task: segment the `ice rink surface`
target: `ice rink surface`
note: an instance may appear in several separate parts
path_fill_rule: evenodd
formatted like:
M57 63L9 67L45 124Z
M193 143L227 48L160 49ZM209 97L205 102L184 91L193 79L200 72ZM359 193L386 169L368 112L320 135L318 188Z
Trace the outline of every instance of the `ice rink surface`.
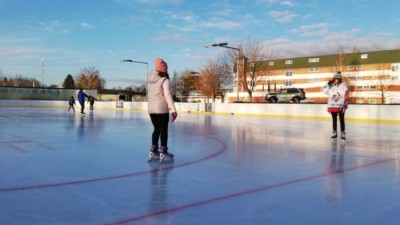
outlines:
M228 225L315 225L400 225L400 166L399 125L372 123L347 122L347 141L331 141L331 120L282 119L225 115L179 114L176 122L169 124L169 148L176 155L175 163L162 164L147 162L152 126L147 112L115 110L96 110L85 115L68 113L66 109L22 108L0 108L0 224L10 225L85 224Z

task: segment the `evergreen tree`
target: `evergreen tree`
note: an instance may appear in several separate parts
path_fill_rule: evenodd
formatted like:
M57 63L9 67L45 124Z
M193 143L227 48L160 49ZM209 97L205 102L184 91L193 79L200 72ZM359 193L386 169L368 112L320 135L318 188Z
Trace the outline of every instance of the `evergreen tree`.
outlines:
M71 89L75 87L75 82L72 76L73 75L68 74L64 81L63 86L65 88Z

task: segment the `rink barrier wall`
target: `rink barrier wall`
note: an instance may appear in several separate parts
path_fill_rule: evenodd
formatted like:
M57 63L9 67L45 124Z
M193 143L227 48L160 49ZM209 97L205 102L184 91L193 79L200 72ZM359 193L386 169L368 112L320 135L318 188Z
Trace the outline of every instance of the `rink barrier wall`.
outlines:
M205 113L220 114L242 116L253 116L277 118L282 118L330 120L330 115L327 111L326 104L275 104L243 103L178 103L174 103L178 112L193 113ZM400 105L369 105L355 104L350 106L346 112L346 121L361 122L389 123L390 124L400 124ZM0 100L0 107L32 107L55 108L68 108L68 102L64 101L14 100ZM95 108L100 109L134 110L147 111L147 102L102 102L100 101L95 103ZM81 108L77 102L76 109Z

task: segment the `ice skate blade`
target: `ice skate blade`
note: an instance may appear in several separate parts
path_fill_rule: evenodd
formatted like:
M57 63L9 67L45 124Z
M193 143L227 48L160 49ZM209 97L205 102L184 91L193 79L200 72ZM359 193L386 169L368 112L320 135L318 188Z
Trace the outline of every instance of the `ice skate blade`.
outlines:
M160 159L159 163L162 164L170 163L174 162L174 158L169 158L171 159Z
M151 157L150 155L147 161L147 162L158 161L161 159L159 158L161 157L157 156L152 155Z

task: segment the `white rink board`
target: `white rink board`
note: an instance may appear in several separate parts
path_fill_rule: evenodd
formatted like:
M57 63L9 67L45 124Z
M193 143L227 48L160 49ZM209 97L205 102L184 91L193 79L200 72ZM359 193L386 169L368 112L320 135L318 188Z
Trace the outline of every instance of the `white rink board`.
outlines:
M205 112L238 115L247 115L289 117L320 118L324 118L329 119L330 117L325 104L284 104L236 103L178 103L180 102L174 104L179 112L201 113ZM371 105L351 104L346 112L346 118L351 119L378 121L400 122L400 105ZM41 101L19 100L0 100L0 107L63 107L68 108L68 101ZM123 102L123 109L134 110L147 110L147 102ZM117 102L95 102L95 109L117 109ZM75 107L80 108L79 103L77 103Z

